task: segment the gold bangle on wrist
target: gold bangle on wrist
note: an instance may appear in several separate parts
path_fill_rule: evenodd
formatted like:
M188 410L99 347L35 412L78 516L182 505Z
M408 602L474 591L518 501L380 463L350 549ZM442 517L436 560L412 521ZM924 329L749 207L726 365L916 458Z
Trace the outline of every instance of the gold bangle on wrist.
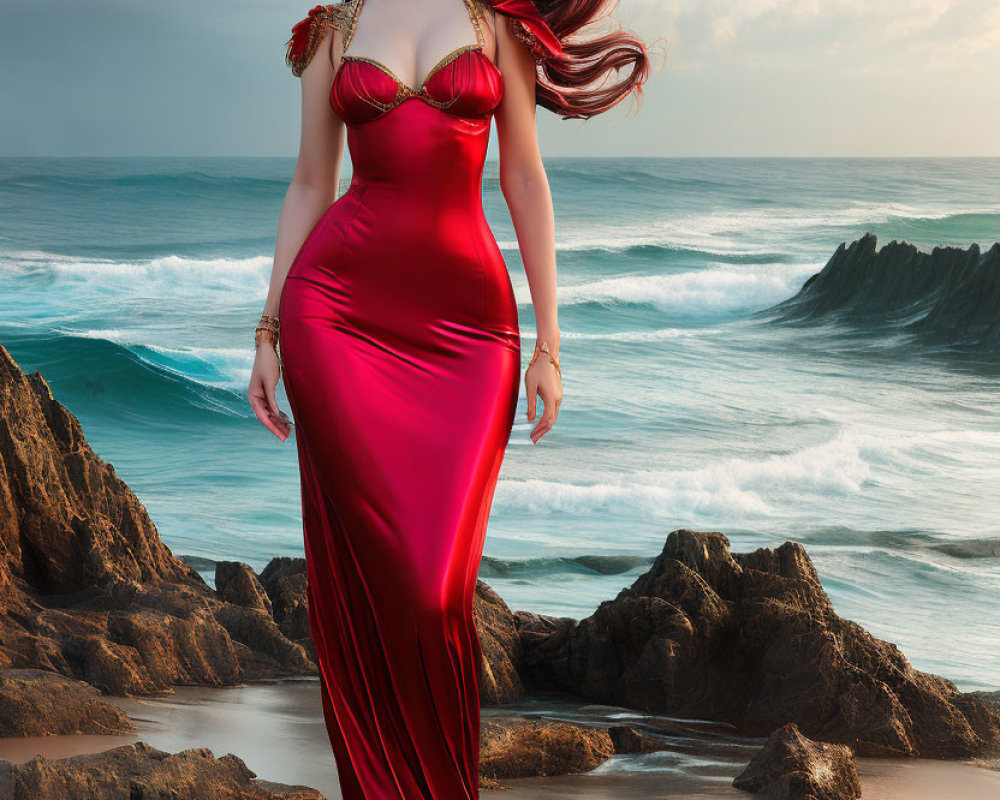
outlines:
M263 315L255 328L255 337L254 335L255 349L259 348L260 344L265 341L270 344L278 355L280 364L280 355L278 350L278 346L280 331L279 317L270 315Z
M559 360L549 349L547 342L542 342L536 349L528 365L530 367L540 353L545 353L561 378L561 365Z

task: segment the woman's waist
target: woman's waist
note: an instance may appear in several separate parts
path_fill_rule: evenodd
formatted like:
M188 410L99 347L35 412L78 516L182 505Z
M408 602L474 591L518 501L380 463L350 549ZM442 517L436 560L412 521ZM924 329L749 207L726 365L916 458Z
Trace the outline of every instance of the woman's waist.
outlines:
M517 330L517 307L504 259L488 226L440 222L420 225L386 216L380 207L367 205L357 194L339 207L332 206L309 236L289 272L289 278L304 279L317 291L318 302L354 323L375 324L414 331L437 320L443 324L460 324L473 330Z
M485 214L480 192L470 192L460 196L450 192L438 197L428 193L417 195L381 181L369 181L355 176L347 192L324 213L324 222L333 232L350 237L354 245L370 250L418 248L431 250L477 252L483 258L499 257L499 250Z
M370 207L376 207L386 213L403 214L412 219L427 219L444 214L451 216L479 219L483 216L482 181L479 175L429 175L417 180L413 175L402 175L392 172L363 171L356 168L352 176L350 190L363 194L365 204Z
M355 176L359 179L393 185L399 190L440 194L444 191L467 192L480 185L487 156L490 126L488 120L463 120L433 109L424 112L422 103L406 103L407 108L423 111L425 116L407 127L401 123L406 117L390 113L387 118L373 123L347 126L347 143Z

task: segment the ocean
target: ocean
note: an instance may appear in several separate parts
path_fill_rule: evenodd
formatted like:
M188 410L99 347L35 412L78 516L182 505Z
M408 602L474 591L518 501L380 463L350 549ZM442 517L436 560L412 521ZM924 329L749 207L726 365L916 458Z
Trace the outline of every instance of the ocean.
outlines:
M523 395L495 497L481 574L513 608L583 618L646 570L671 530L683 527L724 531L737 551L802 541L839 613L898 645L916 667L951 678L964 690L1000 690L1000 372L993 363L959 359L914 339L903 328L860 328L832 321L793 326L776 323L765 310L794 295L837 249L870 231L883 243L902 238L923 248L1000 241L1000 159L552 159L546 161L556 210L564 398L558 424L538 445L531 445ZM259 569L274 555L303 555L297 468L293 441L281 444L256 422L245 400L255 326L265 294L280 207L294 159L186 158L36 159L0 158L0 340L27 371L41 370L58 398L80 418L91 445L139 495L168 545L179 555L245 561ZM503 250L520 305L525 358L534 346L531 305L513 230L500 193L496 162L489 162L483 186L486 213ZM626 556L623 572L579 556Z

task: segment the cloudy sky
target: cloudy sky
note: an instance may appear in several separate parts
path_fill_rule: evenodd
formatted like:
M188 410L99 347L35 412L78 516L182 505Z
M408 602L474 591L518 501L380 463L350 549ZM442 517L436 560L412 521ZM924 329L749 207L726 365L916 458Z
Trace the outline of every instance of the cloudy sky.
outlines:
M621 0L617 16L653 43L657 65L638 114L629 107L587 122L566 122L541 111L540 133L546 154L706 156L1000 156L1000 0ZM279 0L86 0L0 0L0 155L295 155L298 131L298 85L282 61L289 28L314 4Z

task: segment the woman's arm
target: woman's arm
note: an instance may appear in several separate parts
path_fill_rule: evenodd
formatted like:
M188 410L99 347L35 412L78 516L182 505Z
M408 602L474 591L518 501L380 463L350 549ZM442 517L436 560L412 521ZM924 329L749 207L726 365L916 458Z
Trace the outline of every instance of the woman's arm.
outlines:
M513 33L508 16L496 14L497 63L504 75L504 97L496 111L501 189L511 214L528 282L535 315L537 336L532 362L525 373L528 421L535 420L536 396L542 398L545 413L530 433L534 444L555 424L562 399L561 376L549 358L538 349L546 343L554 359L558 360L560 337L557 314L554 218L550 190L539 150L536 125L536 68L533 55Z
M279 218L274 261L267 295L262 314L277 316L282 289L291 264L309 233L337 196L345 133L344 124L333 111L328 100L328 94L342 46L342 32L332 26L301 76L302 104L300 146L296 168L285 196ZM274 390L280 377L280 367L276 351L265 341L257 349L247 397L259 421L283 442L290 435L290 427L276 403Z

